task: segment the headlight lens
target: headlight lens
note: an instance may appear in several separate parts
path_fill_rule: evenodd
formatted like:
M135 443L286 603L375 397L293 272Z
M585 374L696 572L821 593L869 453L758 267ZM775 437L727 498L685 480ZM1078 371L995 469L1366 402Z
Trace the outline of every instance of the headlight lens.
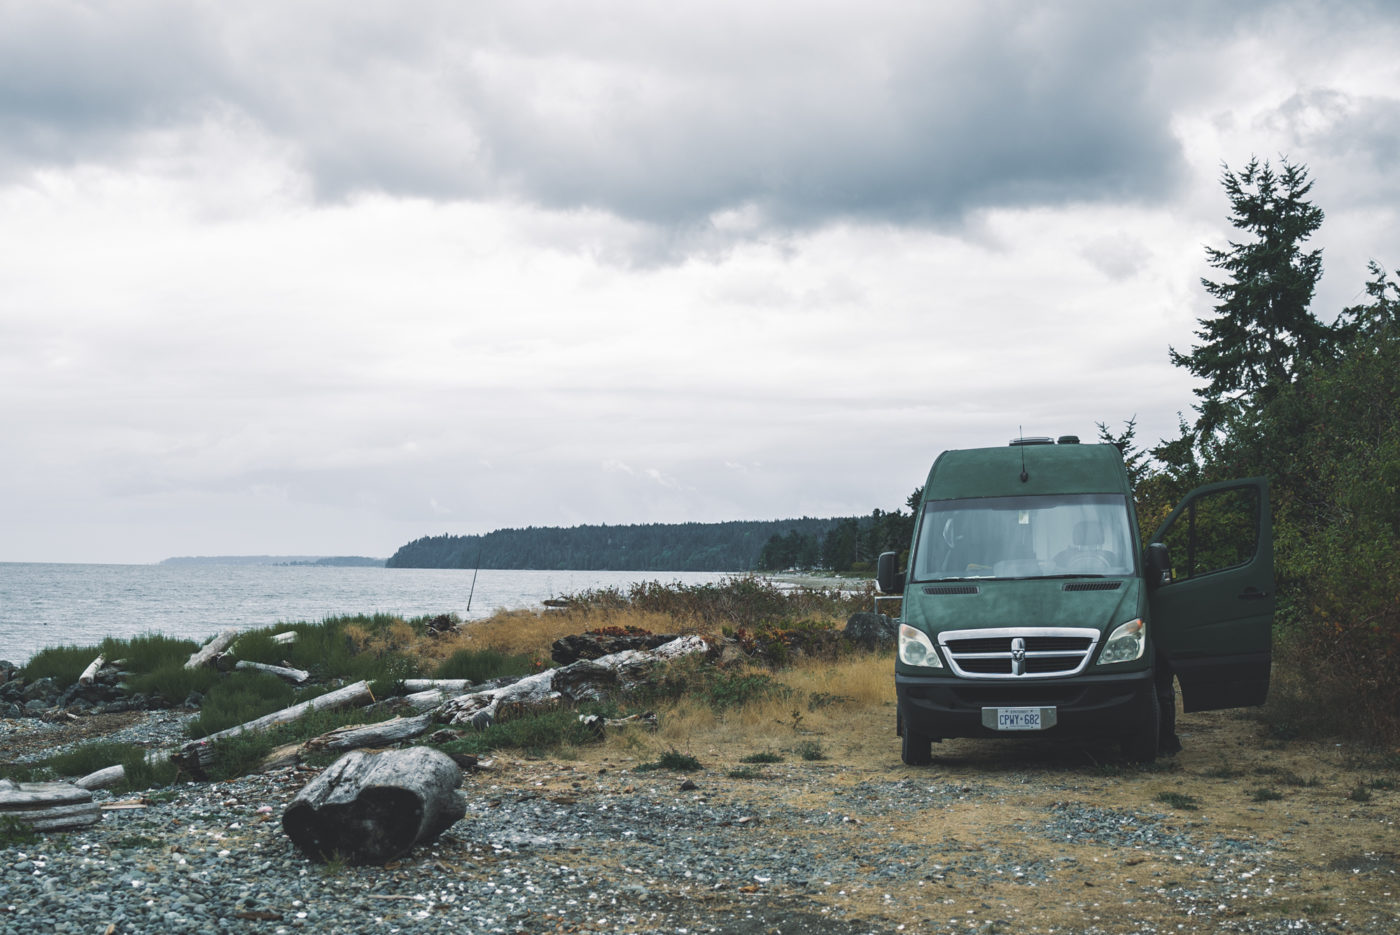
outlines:
M1139 618L1127 622L1114 629L1108 638L1097 664L1102 665L1134 661L1142 657L1146 646L1146 630L1144 622Z
M907 624L900 624L898 636L898 658L907 665L934 668L942 668L942 664L928 635L922 631Z

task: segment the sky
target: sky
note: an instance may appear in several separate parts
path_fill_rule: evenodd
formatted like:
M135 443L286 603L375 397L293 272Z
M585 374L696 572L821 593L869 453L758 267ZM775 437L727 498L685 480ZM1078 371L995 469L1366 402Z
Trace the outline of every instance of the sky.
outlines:
M1253 158L1306 165L1326 221L1308 246L1323 248L1325 273L1312 308L1325 321L1363 299L1368 260L1400 268L1400 4L1393 2L728 2L217 2L0 0L0 561L147 563L188 554L388 555L416 537L516 527L843 516L900 508L942 449L1004 444L1017 434L1093 437L1132 418L1145 445L1173 435L1198 383L1169 360L1211 311L1204 249L1232 239L1220 174Z

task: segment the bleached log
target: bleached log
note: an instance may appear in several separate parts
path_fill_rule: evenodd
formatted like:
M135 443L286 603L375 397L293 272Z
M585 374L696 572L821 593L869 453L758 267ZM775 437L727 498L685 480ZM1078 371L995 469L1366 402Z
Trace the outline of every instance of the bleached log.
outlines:
M337 760L299 791L282 816L283 828L296 847L315 861L342 859L352 864L382 863L407 853L415 844L431 842L466 813L466 803L456 790L461 781L461 769L446 755L424 746L376 753L354 751Z
M385 746L417 737L434 728L436 724L430 713L407 718L394 718L386 721L368 725L347 725L328 732L306 742L302 748L308 752L350 750L359 748Z
M18 783L0 779L0 817L17 820L37 832L68 830L85 827L95 823L100 819L100 808L92 799L92 793L73 784L60 782Z
M105 654L100 653L95 659L90 662L80 675L78 680L79 684L86 686L93 684L98 672L105 663Z
M75 780L74 785L87 790L106 788L120 784L125 778L124 768L120 763L88 774L79 779Z
M76 780L72 783L82 789L93 790L118 785L125 780L125 771L121 763L92 772ZM149 764L154 765L169 761L173 751L169 749L155 749L147 752L144 757L145 761Z
M264 732L295 721L314 711L365 705L374 701L367 681L360 681L353 684L234 727L186 743L171 758L174 763L196 775L201 775L203 771L215 759L214 745L219 741L246 733Z
M528 676L506 686L463 695L446 701L434 711L435 718L444 723L469 725L482 730L495 722L503 708L516 707L529 709L545 707L563 700L574 702L602 700L614 694L626 691L641 683L653 665L708 649L707 643L697 637L681 637L653 650L626 650L591 660L583 660Z
M288 631L272 636L273 642L282 645L288 645L296 642L299 634L295 631Z
M184 669L195 669L208 665L237 638L239 632L235 629L226 629L215 636L189 657Z
M461 693L472 687L475 683L467 679L405 679L402 683L406 692L415 693L437 689L447 692Z
M294 684L300 684L310 679L310 672L294 668L260 663L244 660L240 660L235 664L234 669L248 669L265 672L276 676Z

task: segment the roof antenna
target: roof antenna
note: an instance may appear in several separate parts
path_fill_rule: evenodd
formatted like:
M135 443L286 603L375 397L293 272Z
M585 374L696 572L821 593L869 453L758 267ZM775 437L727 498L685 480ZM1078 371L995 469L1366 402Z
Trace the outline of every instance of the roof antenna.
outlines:
M1022 483L1026 483L1029 479L1029 475L1026 469L1026 457L1025 453L1026 447L1023 442L1020 446L1019 444L1022 462L1022 469L1019 478ZM1020 435L1020 440L1024 442L1023 426L1018 426L1018 432Z

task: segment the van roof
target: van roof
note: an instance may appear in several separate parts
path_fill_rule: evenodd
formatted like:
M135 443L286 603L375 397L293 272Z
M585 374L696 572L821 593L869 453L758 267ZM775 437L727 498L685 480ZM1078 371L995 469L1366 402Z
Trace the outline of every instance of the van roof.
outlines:
M1110 444L1083 445L1079 444L1049 445L1044 444L944 451L933 464L925 488L925 498L938 500L963 498L1074 493L1132 493L1119 448ZM1021 481L1023 465L1028 480Z

